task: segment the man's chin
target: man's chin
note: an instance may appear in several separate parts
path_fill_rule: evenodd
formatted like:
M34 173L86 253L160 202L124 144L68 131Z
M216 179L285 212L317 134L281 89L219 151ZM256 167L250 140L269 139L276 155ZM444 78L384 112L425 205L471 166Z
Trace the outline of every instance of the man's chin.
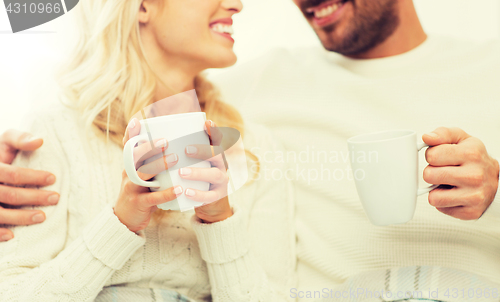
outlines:
M343 44L342 42L344 38L342 34L340 32L339 34L339 29L334 27L332 24L331 28L327 28L316 30L316 33L320 41L324 48L331 51L335 51L335 50L339 45Z

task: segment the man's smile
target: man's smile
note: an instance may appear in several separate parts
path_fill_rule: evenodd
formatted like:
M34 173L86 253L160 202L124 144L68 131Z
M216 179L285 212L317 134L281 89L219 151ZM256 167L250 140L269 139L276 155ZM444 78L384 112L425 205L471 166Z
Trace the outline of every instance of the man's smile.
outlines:
M319 5L311 7L306 8L304 11L305 16L309 19L318 27L323 27L334 23L339 20L345 7L347 3L352 1L350 0L330 0L332 1L327 1Z

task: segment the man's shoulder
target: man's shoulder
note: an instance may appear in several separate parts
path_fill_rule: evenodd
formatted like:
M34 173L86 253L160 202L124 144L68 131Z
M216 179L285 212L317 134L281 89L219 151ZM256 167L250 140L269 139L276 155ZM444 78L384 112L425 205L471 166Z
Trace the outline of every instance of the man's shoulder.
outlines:
M245 62L232 67L227 68L219 73L210 76L210 79L215 82L220 82L220 79L228 79L237 77L241 78L267 70L280 67L280 65L290 66L288 64L296 65L300 65L306 61L316 57L323 52L322 48L314 46L309 47L289 48L275 48L262 55Z
M441 36L436 35L428 37L433 40L437 48L437 52L435 54L437 60L448 60L457 63L458 59L463 64L475 64L482 61L490 61L491 64L495 61L500 62L500 40L496 39L486 40L470 40L453 37Z
M209 78L221 92L224 101L232 104L236 104L242 101L241 97L250 94L260 85L276 85L290 77L298 74L302 74L310 71L311 61L317 60L321 53L322 49L318 47L305 47L303 48L290 49L284 48L275 48L263 55L210 76Z
M475 40L455 37L451 36L437 35L429 35L429 39L433 40L448 48L463 49L466 51L468 51L480 48L496 48L500 47L500 40L498 39Z

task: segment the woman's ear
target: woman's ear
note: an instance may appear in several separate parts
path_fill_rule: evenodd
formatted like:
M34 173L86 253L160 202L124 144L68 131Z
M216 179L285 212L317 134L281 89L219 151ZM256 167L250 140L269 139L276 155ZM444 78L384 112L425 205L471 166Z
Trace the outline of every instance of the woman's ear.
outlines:
M148 23L151 17L150 15L151 15L152 10L150 5L150 1L146 0L143 0L140 7L138 17L138 21L141 23Z

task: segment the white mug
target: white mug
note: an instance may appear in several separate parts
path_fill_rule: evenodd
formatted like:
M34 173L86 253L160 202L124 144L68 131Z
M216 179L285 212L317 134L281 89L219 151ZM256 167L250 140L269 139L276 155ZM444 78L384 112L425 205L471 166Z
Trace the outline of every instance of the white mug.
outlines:
M130 180L139 186L150 187L152 191L162 191L174 186L180 185L184 191L188 188L204 191L208 191L210 184L206 182L182 179L179 174L178 169L186 167L210 168L211 164L207 161L201 161L197 159L187 157L185 153L185 147L198 144L211 145L208 136L204 130L204 124L206 120L206 116L204 112L193 112L162 116L140 120L141 128L140 134L128 140L124 148L124 164L125 170ZM145 181L140 178L137 173L133 156L133 149L138 142L145 141L151 142L156 139L165 138L169 142L167 150L144 161L144 164L151 162L167 154L175 153L178 157L178 161L176 165L156 175L152 181ZM159 205L158 208L165 210L172 210L185 211L193 209L202 205L202 203L187 198L184 193L175 199L169 202Z
M415 211L417 196L427 193L439 186L435 185L422 189L418 189L418 151L429 146L423 143L417 144L416 132L409 130L393 130L356 136L348 139L349 153L351 157L351 162L356 188L364 209L372 224L380 226L406 223L412 219Z

